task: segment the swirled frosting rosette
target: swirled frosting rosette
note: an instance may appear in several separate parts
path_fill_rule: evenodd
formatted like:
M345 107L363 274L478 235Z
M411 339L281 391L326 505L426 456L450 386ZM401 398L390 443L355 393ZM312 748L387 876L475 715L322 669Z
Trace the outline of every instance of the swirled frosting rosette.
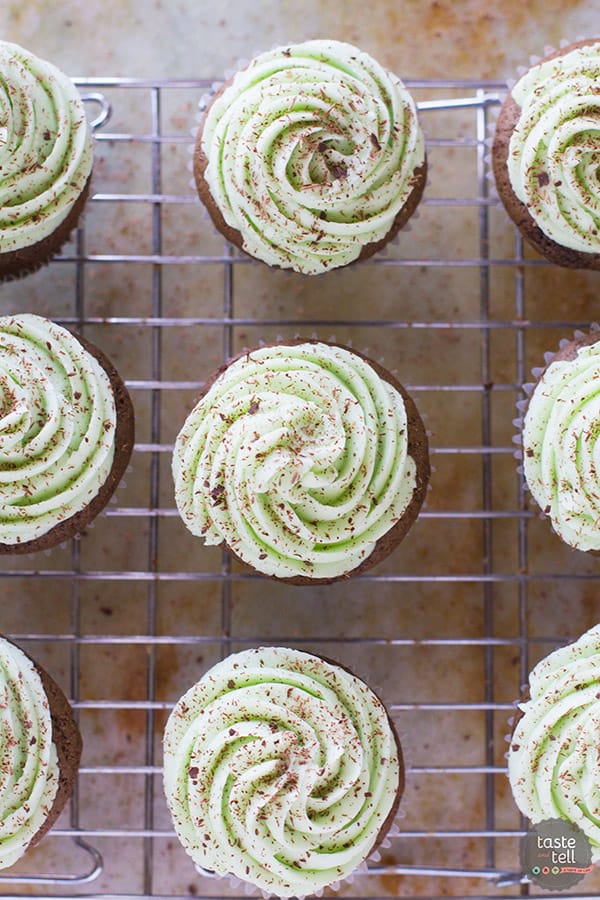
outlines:
M397 77L383 69L371 56L348 44L330 40L313 40L263 53L237 74L210 103L197 138L194 169L199 192L219 229L233 242L265 263L313 275L347 264L372 252L394 235L415 209L425 182L425 148L413 100Z
M65 221L86 187L92 168L92 141L81 99L71 80L51 64L37 57L15 44L0 41L0 264L4 265L4 255L37 245L55 233Z
M263 574L293 580L331 580L378 561L398 543L413 522L422 503L428 476L427 443L422 423L409 397L385 370L355 352L341 346L316 341L257 348L235 359L211 381L177 437L173 457L176 504L187 528L210 544L224 543L236 556Z
M544 370L528 402L522 433L524 474L529 488L538 505L550 519L555 530L568 545L583 551L600 551L600 337L594 335L585 339L567 343Z
M600 268L600 40L579 42L549 56L529 69L513 87L499 118L494 147L494 166L499 193L510 215L522 229L525 237L541 252L554 262L573 267Z
M59 785L59 771L56 747L53 742L50 709L41 678L31 660L17 647L4 638L0 638L0 869L10 866L20 858L43 827L53 806Z
M96 357L69 331L39 316L24 314L0 318L0 549L18 549L20 544L27 547L87 507L106 483L113 467L117 415L111 379Z
M546 819L561 818L573 822L583 830L591 843L594 861L600 861L600 625L596 625L574 643L556 650L536 665L530 675L529 699L519 704L520 714L513 731L508 758L508 771L514 798L521 812L535 824Z
M222 875L234 875L280 897L304 896L345 877L364 861L391 824L403 787L403 768L400 747L384 707L367 685L343 668L307 653L283 648L257 648L232 655L214 667L178 701L168 721L164 736L164 787L177 835L196 864Z

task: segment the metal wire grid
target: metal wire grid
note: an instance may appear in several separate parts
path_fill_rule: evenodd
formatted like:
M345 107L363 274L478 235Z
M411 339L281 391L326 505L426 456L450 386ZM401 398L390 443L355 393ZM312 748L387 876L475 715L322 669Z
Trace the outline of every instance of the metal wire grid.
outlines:
M43 634L30 632L14 635L17 640L64 643L69 647L71 670L70 693L75 709L142 710L145 714L145 764L130 766L86 766L81 774L140 776L145 780L143 829L80 828L78 792L72 801L70 827L54 829L53 835L75 841L87 855L88 867L77 874L7 875L0 877L9 897L25 884L27 896L53 896L58 889L66 894L105 897L113 895L88 893L84 885L93 883L102 870L102 856L93 843L100 837L137 837L143 839L144 872L143 895L153 897L153 859L155 839L169 837L171 832L154 826L154 792L161 761L155 758L155 715L171 705L156 698L156 649L166 643L180 647L203 640L203 635L161 635L157 633L157 585L161 582L219 580L221 595L221 654L228 654L233 643L257 644L262 637L232 635L231 582L257 577L231 570L229 558L224 554L220 573L162 571L160 567L159 518L177 513L159 506L159 457L171 449L161 441L160 391L198 389L202 382L163 380L161 341L165 327L193 325L222 325L224 360L232 354L234 327L256 324L323 328L359 324L361 328L466 328L480 331L480 385L460 386L480 393L481 439L480 446L438 448L438 452L476 454L483 463L483 489L481 510L424 512L426 518L480 518L483 535L482 571L446 575L366 574L361 581L407 583L431 580L478 584L483 592L484 634L474 638L339 638L335 641L392 645L484 647L486 688L484 702L393 703L392 713L417 709L437 711L481 710L485 712L485 764L474 766L413 766L413 773L443 772L486 776L486 826L477 830L403 831L403 837L473 837L486 841L486 865L478 869L426 866L370 866L372 874L419 875L484 879L491 887L485 897L516 897L528 892L517 871L499 870L496 863L497 838L518 838L522 831L496 828L494 778L504 770L494 762L494 714L509 715L513 705L495 701L493 691L494 648L513 646L518 649L521 683L529 672L527 620L528 587L531 580L596 580L597 574L554 572L528 575L527 511L522 479L519 488L519 509L510 511L493 509L491 466L494 455L512 453L512 447L494 445L491 418L490 336L493 329L512 329L516 337L516 382L494 388L516 393L525 379L525 343L527 330L539 325L568 329L582 323L572 321L535 323L525 320L525 268L546 265L540 259L525 259L521 239L516 234L514 258L489 258L489 208L497 203L489 193L485 144L490 108L498 104L506 85L501 82L407 81L410 89L429 88L457 96L419 104L422 111L473 109L476 120L476 137L431 139L428 145L476 147L478 196L470 198L432 198L424 202L436 206L474 206L478 209L479 255L473 259L373 258L367 266L468 266L479 270L479 318L469 321L410 322L399 319L343 320L276 318L258 320L235 316L234 268L254 264L228 247L223 255L172 256L163 253L161 205L197 203L195 195L171 195L162 193L161 147L168 143L190 143L188 132L164 134L161 124L161 102L165 92L177 87L198 91L198 95L210 88L211 81L166 81L81 78L76 81L86 100L99 111L94 121L97 142L128 145L133 155L141 143L151 146L151 190L148 194L108 193L94 195L90 216L96 204L133 201L152 205L151 253L97 255L86 253L85 225L78 230L73 253L63 255L51 265L74 261L76 269L72 314L59 320L80 329L97 324L145 327L151 334L151 378L127 383L129 388L151 391L150 442L136 444L136 452L150 454L148 505L143 508L110 507L105 515L138 517L148 523L147 565L144 570L86 571L82 566L79 540L71 543L70 568L42 570L34 557L29 570L4 568L0 578L10 578L59 579L70 592L71 623L69 633ZM87 645L142 645L147 648L146 700L88 700L80 696L80 650ZM152 264L151 316L86 316L85 264ZM82 633L80 594L84 582L136 581L146 584L146 619L144 633L120 635ZM220 263L224 270L222 315L216 318L163 316L163 270L170 264L203 265ZM102 92L120 96L130 89L145 91L150 109L151 130L138 134L109 132L110 105ZM515 639L494 636L493 586L504 581L518 584L519 634ZM505 517L518 520L518 571L497 573L492 564L492 522ZM514 274L514 319L501 322L490 315L490 266L510 266ZM558 637L533 638L543 644L560 641ZM498 887L514 885L514 893L498 892ZM433 389L452 391L454 386L441 384Z

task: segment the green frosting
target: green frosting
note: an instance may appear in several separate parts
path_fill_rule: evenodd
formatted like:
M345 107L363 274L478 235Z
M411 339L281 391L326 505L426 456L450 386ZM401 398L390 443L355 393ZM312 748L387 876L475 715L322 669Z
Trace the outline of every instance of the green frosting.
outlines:
M39 675L31 661L20 649L0 637L0 869L10 866L22 856L45 821L53 805L59 782L59 772L56 749L52 740L52 725L47 698Z
M69 331L39 316L25 314L0 319L0 543L11 545L36 539L89 504L108 477L113 464L116 423L116 410L109 377L100 364Z
M414 187L415 170L424 165L424 143L412 99L398 78L382 68L372 57L348 44L327 40L316 40L271 50L255 58L210 106L203 125L201 147L209 162L204 176L226 223L241 233L246 251L269 264L313 275L351 262L358 257L363 246L385 237Z
M404 400L397 390L380 378L367 360L344 348L318 342L257 348L230 364L191 411L176 441L173 459L176 504L190 532L204 537L206 544L225 543L257 571L279 577L302 575L314 578L336 577L350 572L371 554L377 541L401 518L412 498L416 485L416 464L408 452L408 425Z
M0 252L9 252L37 243L55 231L64 220L83 190L92 169L92 142L81 99L71 80L54 66L14 44L0 41Z
M530 676L530 701L519 704L524 713L512 737L508 760L509 777L515 800L521 811L534 823L550 818L562 818L577 824L589 838L595 862L600 859L600 625L596 625L573 644L557 650L537 664Z
M584 253L600 252L600 72L600 42L571 50L563 55L532 67L512 89L512 96L521 108L520 118L511 137L507 162L510 181L515 194L527 207L530 214L544 234L560 245Z
M164 785L176 832L195 863L220 874L232 874L280 897L307 895L348 875L369 855L396 802L400 786L399 752L385 709L367 685L343 669L307 653L281 648L258 648L235 654L215 666L179 700L168 721L164 736Z
M529 401L523 427L523 448L524 472L529 489L540 508L550 517L554 528L565 542L578 550L600 550L600 342L579 348L574 360L555 360L546 368Z

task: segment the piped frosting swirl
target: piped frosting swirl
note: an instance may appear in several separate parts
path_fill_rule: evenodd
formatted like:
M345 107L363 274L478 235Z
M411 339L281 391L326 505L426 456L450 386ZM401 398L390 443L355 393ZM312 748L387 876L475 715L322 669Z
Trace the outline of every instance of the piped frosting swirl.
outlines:
M513 190L544 234L560 245L582 253L600 253L600 80L600 41L575 48L569 52L535 65L513 87L512 96L521 108L520 118L511 136L507 161L509 177Z
M329 40L315 40L271 50L256 57L209 106L202 128L201 147L208 162L204 176L214 200L228 225L242 234L244 249L264 262L312 275L355 261L365 245L384 239L414 188L416 171L425 164L424 142L412 98L397 77L383 69L371 56L348 44Z
M59 772L56 749L52 739L52 725L48 702L41 679L32 662L20 649L3 638L0 638L0 868L11 866L22 856L46 820L58 790Z
M39 316L24 314L0 319L0 544L13 545L34 540L87 506L96 495L110 473L115 452L116 408L109 376L98 362L68 330Z
M563 818L575 823L584 831L590 841L595 862L600 860L600 681L600 625L596 625L574 643L556 650L536 665L530 676L530 700L519 704L524 714L513 733L508 759L509 778L516 803L521 811L534 823L551 818Z
M257 648L232 655L214 667L179 700L168 721L164 737L164 787L177 834L194 862L221 875L230 873L280 897L307 895L346 876L368 856L396 805L401 787L399 750L384 707L368 686L346 670L304 652L280 648Z
M84 188L92 168L92 141L81 99L71 80L54 66L15 44L0 41L0 253L9 252L35 244L54 232L65 219Z
M536 385L528 404L523 427L523 449L524 471L529 489L540 508L549 516L556 531L569 546L585 551L600 551L600 341L586 346L579 346L574 359L555 359L549 364Z
M189 530L211 544L225 542L233 552L259 572L279 577L333 578L350 572L372 553L377 541L400 519L410 503L417 484L415 460L408 454L408 425L406 408L400 392L382 379L365 359L345 348L318 342L258 348L233 361L211 386L191 412L177 438L173 458L176 505Z

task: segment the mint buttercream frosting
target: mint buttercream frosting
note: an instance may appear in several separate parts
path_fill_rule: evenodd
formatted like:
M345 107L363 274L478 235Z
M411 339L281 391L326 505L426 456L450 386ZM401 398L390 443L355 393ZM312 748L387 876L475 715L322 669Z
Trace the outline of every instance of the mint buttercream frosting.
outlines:
M314 40L265 52L254 59L210 105L202 127L201 148L208 161L204 176L213 198L228 225L241 233L245 251L269 264L313 275L351 262L358 257L364 245L384 239L415 186L415 171L423 166L425 158L424 142L411 96L397 77L381 67L371 56L348 44L330 40Z
M176 503L187 528L210 544L225 542L235 554L259 572L278 577L334 578L350 572L371 554L377 541L400 519L410 503L416 487L416 463L408 453L408 422L403 396L379 376L367 360L345 348L318 342L257 348L231 362L192 410L177 438L173 458Z
M116 421L116 409L109 377L100 364L68 330L39 316L24 314L0 318L0 543L12 545L36 539L89 504L109 476L114 458Z
M507 162L509 177L514 192L545 235L562 246L584 253L599 253L600 247L600 42L596 42L535 65L521 78L512 90L512 96L521 108L520 117L511 137Z
M57 754L52 738L52 725L48 702L41 679L32 662L20 649L3 638L0 638L0 869L10 866L21 857L45 822L53 804L58 789L59 773Z
M399 750L384 707L367 685L345 670L307 653L283 648L257 648L232 655L208 671L178 702L168 721L164 736L164 787L177 834L196 864L222 875L232 874L280 897L307 895L348 875L368 856L395 808L401 788Z
M577 348L575 359L555 359L545 369L530 398L524 420L522 441L523 445L524 472L529 489L540 508L549 516L556 531L566 543L579 550L600 551L600 342Z
M508 772L515 800L520 810L534 823L550 818L561 818L576 823L585 833L590 841L595 862L600 860L600 626L596 625L574 643L556 650L536 665L530 676L530 700L519 704L524 714L513 733L508 759Z
M92 141L81 99L71 80L54 66L12 43L0 42L0 252L9 252L35 244L54 232L65 219L84 188L92 169Z

